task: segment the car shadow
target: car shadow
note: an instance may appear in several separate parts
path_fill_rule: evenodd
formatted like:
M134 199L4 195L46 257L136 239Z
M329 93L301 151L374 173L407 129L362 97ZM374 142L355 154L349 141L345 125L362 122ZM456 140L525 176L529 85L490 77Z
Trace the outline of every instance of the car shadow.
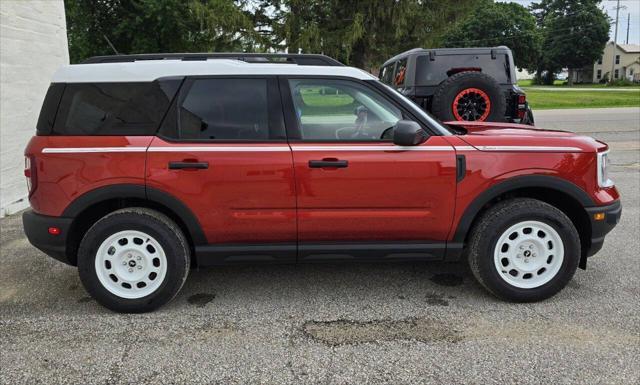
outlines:
M263 308L263 309L296 306L306 308L310 302L319 307L336 306L358 306L368 302L376 303L393 300L417 301L448 306L450 299L460 296L487 296L476 283L466 263L443 263L437 262L415 263L355 263L333 264L267 265L224 266L192 270L181 292L171 305L172 309L183 306L203 308L216 304L220 306L250 309Z
M367 263L347 263L270 265L236 265L192 269L182 290L172 302L162 307L159 312L170 312L187 310L217 312L243 311L248 312L262 311L266 312L311 311L318 308L329 309L366 309L370 307L386 307L399 301L414 306L448 306L454 296L467 301L482 297L485 302L489 297L475 281L466 263L423 262ZM2 267L0 274L0 311L5 314L72 313L110 313L92 299L81 285L76 268L53 260L31 246L19 230L19 218L3 218Z

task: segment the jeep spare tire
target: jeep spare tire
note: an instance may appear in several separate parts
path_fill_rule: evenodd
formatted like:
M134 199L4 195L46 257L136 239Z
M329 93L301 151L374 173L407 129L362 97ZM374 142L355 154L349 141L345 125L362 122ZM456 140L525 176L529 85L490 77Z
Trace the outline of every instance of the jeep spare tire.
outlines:
M457 120L462 121L491 121L500 122L505 121L506 99L498 82L492 77L482 73L466 71L454 74L439 85L434 94L432 102L432 112L439 119L443 121Z

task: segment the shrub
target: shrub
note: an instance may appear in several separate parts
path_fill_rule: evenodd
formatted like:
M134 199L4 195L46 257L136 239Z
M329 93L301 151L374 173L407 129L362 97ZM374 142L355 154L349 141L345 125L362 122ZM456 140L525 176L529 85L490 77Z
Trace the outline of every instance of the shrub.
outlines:
M619 79L607 85L615 87L625 86L629 86L633 85L633 82L628 80L629 79Z

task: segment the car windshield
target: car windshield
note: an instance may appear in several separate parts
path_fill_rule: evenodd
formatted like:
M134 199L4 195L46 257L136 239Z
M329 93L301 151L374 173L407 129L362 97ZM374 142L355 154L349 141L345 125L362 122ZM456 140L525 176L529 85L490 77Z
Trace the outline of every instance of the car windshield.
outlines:
M411 110L411 112L422 117L429 122L429 125L433 128L438 131L443 135L453 135L452 131L447 126L443 124L436 118L416 105L413 101L403 95L395 89L386 84L380 82L385 88L402 99L407 101Z

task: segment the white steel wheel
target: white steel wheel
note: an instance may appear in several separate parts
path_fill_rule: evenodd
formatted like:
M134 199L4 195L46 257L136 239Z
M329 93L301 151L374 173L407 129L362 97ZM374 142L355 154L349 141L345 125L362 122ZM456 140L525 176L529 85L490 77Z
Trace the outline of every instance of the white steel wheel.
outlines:
M564 245L561 237L553 227L540 221L524 221L511 226L499 237L494 250L494 264L500 277L510 285L523 289L530 289L539 287L551 281L558 273L562 265L564 257Z
M98 249L95 260L95 268L96 274L102 286L112 294L125 299L135 299L142 298L155 292L161 285L165 278L167 271L167 258L164 250L158 241L151 236L141 231L128 230L115 233L103 241Z

